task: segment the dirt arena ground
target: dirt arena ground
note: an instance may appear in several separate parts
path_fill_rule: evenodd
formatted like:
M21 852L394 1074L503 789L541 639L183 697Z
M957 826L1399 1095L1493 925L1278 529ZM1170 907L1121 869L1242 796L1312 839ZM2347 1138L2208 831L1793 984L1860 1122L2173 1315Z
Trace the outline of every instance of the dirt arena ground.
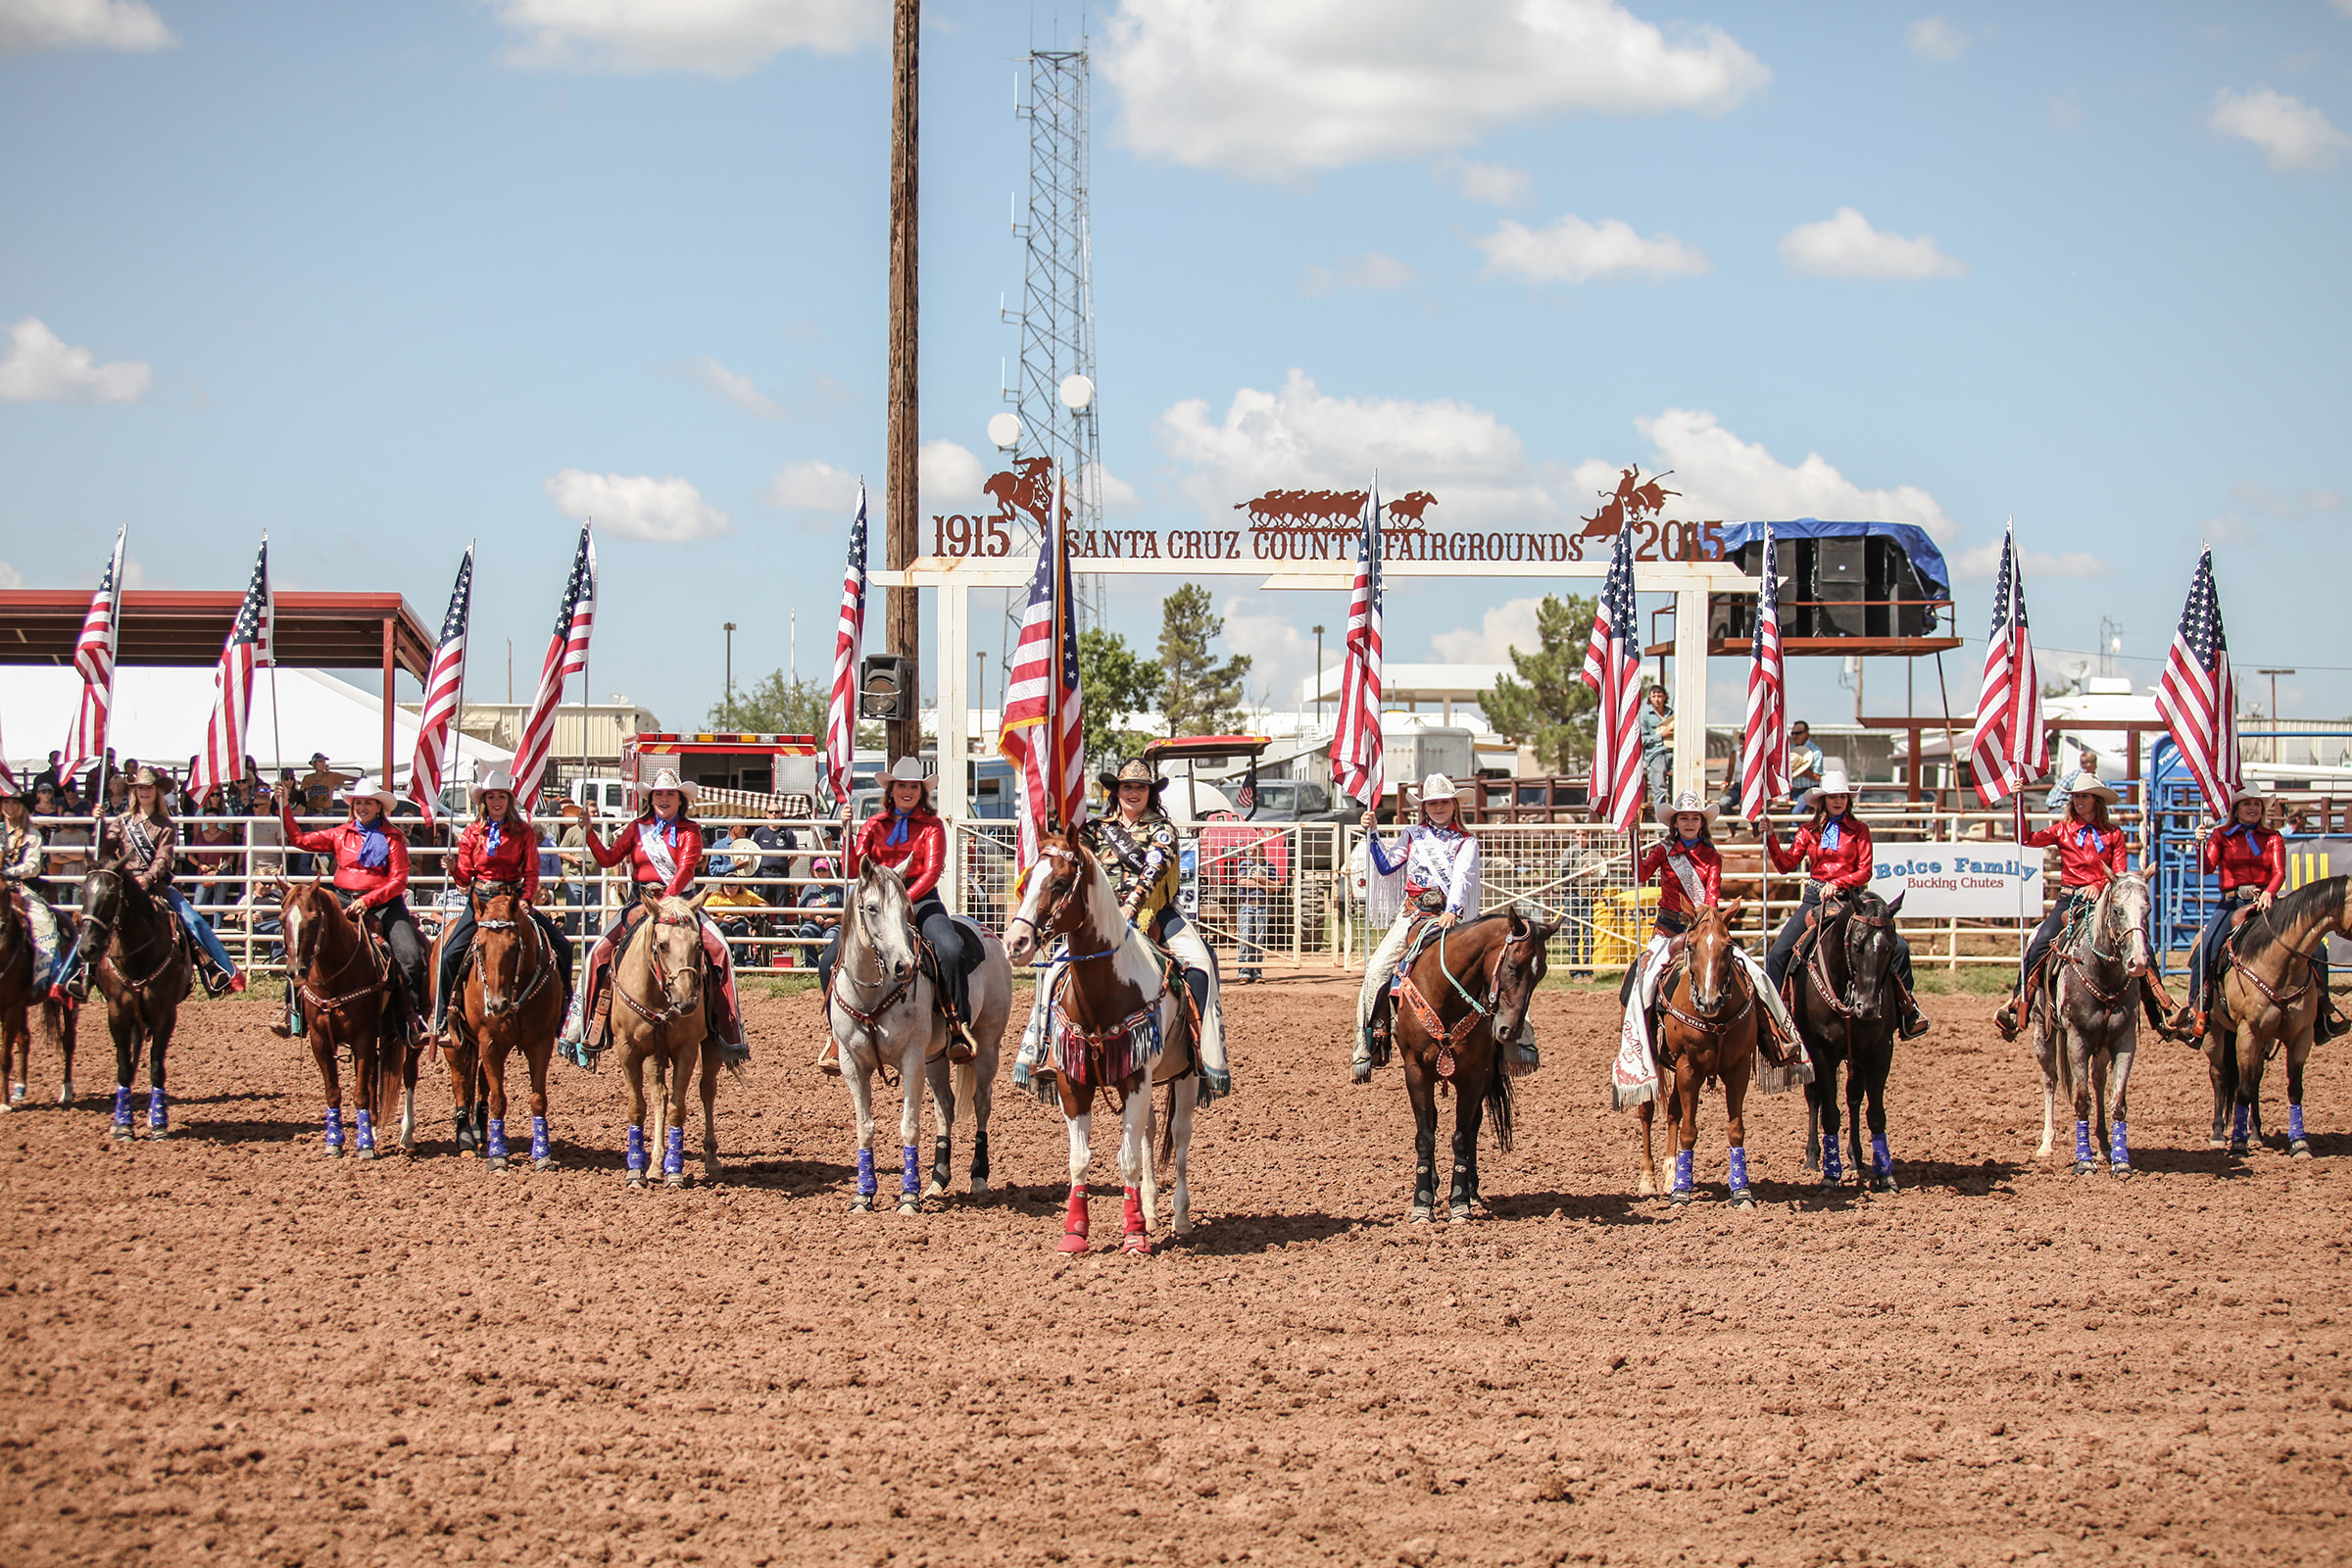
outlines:
M1522 1089L1517 1151L1485 1157L1494 1214L1466 1226L1408 1226L1409 1112L1394 1069L1368 1091L1341 1085L1348 986L1293 978L1232 993L1239 1095L1204 1114L1193 1154L1199 1232L1157 1258L1115 1255L1116 1168L1098 1152L1095 1254L1056 1255L1065 1140L1057 1117L1004 1086L995 1132L999 1196L853 1217L846 1094L808 1069L817 1004L805 995L754 1004L758 1061L719 1101L727 1175L715 1188L623 1193L619 1078L558 1069L558 1172L494 1176L451 1152L445 1085L426 1086L420 1155L365 1164L321 1159L315 1075L253 1000L196 1006L172 1061L178 1129L168 1143L109 1146L110 1053L83 1052L80 1106L1 1117L0 1562L1298 1563L2321 1562L2352 1557L2352 1297L2347 1052L2323 1049L2308 1090L2317 1160L2210 1153L2202 1061L2178 1045L2151 1045L2133 1082L2136 1180L2080 1179L2031 1158L2039 1105L2029 1060L1984 1026L1982 998L1930 999L1938 1031L1899 1054L1891 1098L1901 1195L1822 1199L1800 1181L1801 1098L1751 1102L1749 1143L1762 1207L1725 1207L1720 1108L1701 1123L1701 1201L1683 1213L1633 1197L1632 1120L1597 1109L1609 1035L1604 998L1546 991L1537 1011L1547 1066Z

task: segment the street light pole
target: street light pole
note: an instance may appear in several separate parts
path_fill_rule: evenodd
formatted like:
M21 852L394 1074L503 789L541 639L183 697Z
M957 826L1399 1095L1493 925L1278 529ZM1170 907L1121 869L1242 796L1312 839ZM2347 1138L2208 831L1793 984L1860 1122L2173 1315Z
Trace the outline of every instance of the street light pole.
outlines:
M2270 701L2269 715L2273 731L2271 760L2275 764L2278 760L2278 740L2276 732L2279 726L2277 693L2277 679L2281 675L2291 676L2299 672L2294 668L2262 668L2256 672L2269 678Z
M732 692L732 635L737 628L736 623L729 621L722 623L725 636L724 698L726 721L730 728L736 721L734 711Z
M977 711L974 726L975 730L979 729L985 718L986 687L985 671L988 659L987 651L977 651L975 655L979 664L979 677L974 690L974 707Z
M1312 631L1316 638L1317 656L1316 662L1317 679L1314 702L1316 722L1319 727L1322 714L1323 656L1323 636L1326 628L1321 624L1317 624L1312 627Z

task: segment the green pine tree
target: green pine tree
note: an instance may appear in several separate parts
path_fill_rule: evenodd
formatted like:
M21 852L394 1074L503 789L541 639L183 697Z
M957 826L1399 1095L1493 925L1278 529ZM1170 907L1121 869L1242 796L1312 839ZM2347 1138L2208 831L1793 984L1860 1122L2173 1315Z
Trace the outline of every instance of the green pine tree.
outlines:
M1546 595L1538 609L1539 649L1533 652L1511 648L1511 659L1518 677L1500 676L1483 704L1485 714L1497 734L1533 748L1540 759L1557 774L1572 773L1592 757L1596 695L1579 678L1597 604L1593 597Z
M1235 655L1220 662L1214 659L1210 644L1222 634L1224 619L1214 614L1211 592L1200 584L1187 584L1163 600L1163 623L1158 643L1159 662L1164 678L1159 700L1167 735L1229 734L1238 722L1243 701L1244 681L1252 662L1249 656Z
M1079 642L1079 670L1083 697L1084 756L1091 760L1138 754L1149 737L1126 725L1136 711L1152 708L1157 702L1165 676L1163 670L1128 645L1118 633L1093 627L1082 631Z

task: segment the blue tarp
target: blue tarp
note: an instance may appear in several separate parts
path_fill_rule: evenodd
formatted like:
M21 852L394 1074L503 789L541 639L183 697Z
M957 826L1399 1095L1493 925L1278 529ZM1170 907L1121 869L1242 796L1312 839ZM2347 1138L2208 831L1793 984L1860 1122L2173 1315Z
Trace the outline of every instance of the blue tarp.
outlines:
M1826 521L1810 517L1770 522L1776 540L1867 537L1882 537L1893 541L1905 554L1931 599L1951 598L1948 570L1938 548L1923 530L1915 525L1874 521ZM1760 521L1722 524L1726 553L1761 541L1767 523Z

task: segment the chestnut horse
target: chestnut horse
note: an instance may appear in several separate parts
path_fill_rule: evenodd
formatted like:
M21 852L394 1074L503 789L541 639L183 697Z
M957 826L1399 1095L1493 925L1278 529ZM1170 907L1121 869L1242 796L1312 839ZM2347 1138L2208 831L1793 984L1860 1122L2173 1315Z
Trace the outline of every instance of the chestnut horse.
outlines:
M340 1058L347 1053L354 1070L355 1153L361 1159L377 1158L376 1136L398 1087L400 1147L406 1152L416 1149L414 1097L420 1050L409 1038L401 1008L391 1001L395 977L384 945L365 939L362 928L347 912L334 888L322 879L290 882L280 878L274 885L280 897L280 922L292 1006L301 1020L320 1077L324 1102L324 1155L339 1159L345 1152Z
M631 1188L643 1188L650 1165L645 1076L647 1062L653 1063L657 1093L652 1146L661 1148L663 1180L671 1188L685 1187L683 1127L688 1092L700 1063L704 1131L703 1172L705 1181L715 1181L720 1171L714 1122L714 1101L723 1049L710 1038L706 997L710 982L702 934L705 892L688 899L642 894L646 914L614 960L609 983L615 999L609 1039L617 1047L630 1089L630 1122L627 1130L625 1179Z
M39 1010L44 1038L60 1047L62 1066L61 1105L72 1105L75 1017L72 1008L49 994L49 974L39 958L22 906L30 895L20 891L15 884L0 880L0 1074L4 1074L5 1100L0 1102L0 1110L13 1110L24 1105L28 1096L32 1011Z
M91 957L91 971L106 1002L108 1022L117 1056L113 1137L120 1142L133 1138L131 1102L140 1044L148 1047L150 1083L149 1125L151 1138L168 1136L167 1055L180 1003L190 995L194 969L176 915L122 869L121 856L102 847L100 862L82 883L76 945Z
M1680 956L1658 988L1658 1055L1668 1078L1664 1109L1676 1132L1676 1154L1669 1200L1678 1206L1692 1200L1698 1097L1708 1083L1721 1081L1727 1117L1729 1201L1734 1208L1754 1207L1745 1165L1743 1104L1753 1077L1760 1026L1760 1008L1745 968L1739 961L1731 926L1740 906L1737 901L1728 906L1703 906L1680 943ZM1644 1100L1639 1106L1642 1145L1639 1192L1646 1196L1657 1191L1652 1142L1653 1102Z
M1450 1088L1457 1098L1448 1199L1451 1222L1466 1222L1481 1198L1477 1144L1481 1122L1491 1113L1497 1150L1509 1152L1513 1136L1510 1077L1502 1068L1500 1054L1518 1038L1535 989L1547 971L1545 947L1555 927L1531 923L1514 911L1485 915L1445 930L1397 974L1395 1035L1415 1118L1415 1186L1411 1219L1418 1224L1434 1219L1437 1096Z
M1051 1077L1068 1129L1070 1184L1060 1251L1076 1253L1089 1250L1087 1168L1091 1158L1092 1109L1097 1093L1102 1094L1121 1117L1119 1165L1124 1194L1122 1251L1149 1256L1157 1216L1158 1173L1150 1144L1153 1085L1168 1085L1168 1103L1157 1160L1172 1167L1170 1235L1190 1234L1189 1147L1200 1085L1195 1020L1181 976L1123 915L1115 889L1096 858L1068 832L1046 831L1020 890L1018 909L1006 927L1006 946L1011 963L1029 964L1049 938L1062 938L1067 948L1040 977L1045 1048L1033 1074Z
M514 883L482 881L471 890L475 938L450 1009L453 1045L447 1054L455 1102L467 1118L478 1100L486 1098L487 1121L480 1131L485 1168L500 1172L508 1167L506 1065L517 1046L526 1056L531 1082L531 1167L542 1172L554 1168L547 1118L547 1079L565 1006L558 958ZM431 972L439 972L437 949Z
M2249 1118L2255 1140L2261 1138L2259 1095L2267 1059L2283 1044L2286 1056L2288 1112L2287 1152L2298 1158L2312 1157L2303 1118L2304 1074L2324 998L2320 993L2312 960L2329 936L2352 937L2352 879L2340 875L2309 883L2277 899L2268 910L2248 916L2246 933L2235 946L2234 961L2211 991L2203 1048L2210 1069L2214 1100L2212 1147L2223 1147L2226 1111L2230 1114L2228 1149L2241 1157L2249 1151Z

